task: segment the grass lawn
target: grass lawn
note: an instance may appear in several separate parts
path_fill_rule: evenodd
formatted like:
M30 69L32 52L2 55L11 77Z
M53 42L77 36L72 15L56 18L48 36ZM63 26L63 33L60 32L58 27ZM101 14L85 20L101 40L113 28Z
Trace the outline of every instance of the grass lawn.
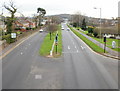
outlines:
M44 39L44 40L39 50L40 55L42 56L46 56L50 55L50 52L55 38L56 34L56 32L52 34L52 37L50 41L50 34L48 33ZM58 54L56 54L54 53L55 49L55 45L54 47L53 56L56 57L60 56L62 53L62 42L61 29L59 25L58 28L58 37L59 35L58 40Z
M116 39L107 38L107 42L106 43L107 47L111 48L111 49L116 51L120 52L120 47L119 49L120 45L119 44L120 40ZM93 37L90 38L92 38L98 41L99 41L99 42L104 44L103 39L102 37L102 39ZM112 42L113 41L117 42L116 43L116 48L115 49L112 49ZM79 31L82 33L87 34L89 32L87 31ZM79 29L77 28L73 27L76 29Z
M80 33L76 31L68 25L69 28L81 39L90 47L95 51L99 53L103 53L105 51L103 49L98 46L94 43L89 40L85 37L80 34Z
M120 48L117 47L120 47L119 42L120 40L116 39L107 38L106 41L107 48L108 47L112 49L112 41L115 41L116 43L116 48L112 50L114 50L120 52ZM104 44L103 39L104 38L100 39L99 38L91 37L94 39L98 41L99 41L99 42Z

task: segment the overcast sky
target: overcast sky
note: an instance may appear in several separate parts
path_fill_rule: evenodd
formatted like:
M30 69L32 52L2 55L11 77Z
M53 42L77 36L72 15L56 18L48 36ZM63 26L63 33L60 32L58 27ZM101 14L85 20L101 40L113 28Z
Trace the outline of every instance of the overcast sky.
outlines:
M24 14L26 16L31 16L32 14L36 14L38 6L39 7L44 8L46 10L47 14L47 15L62 14L73 14L77 12L80 12L82 14L93 17L100 17L100 10L99 8L103 9L102 10L102 18L105 18L118 17L118 3L120 0L13 0L18 9L18 12L20 12ZM0 13L1 15L2 6L5 1L6 4L9 3L9 0L0 0ZM5 9L4 10L4 14L8 14ZM99 9L93 9L93 7L97 7Z

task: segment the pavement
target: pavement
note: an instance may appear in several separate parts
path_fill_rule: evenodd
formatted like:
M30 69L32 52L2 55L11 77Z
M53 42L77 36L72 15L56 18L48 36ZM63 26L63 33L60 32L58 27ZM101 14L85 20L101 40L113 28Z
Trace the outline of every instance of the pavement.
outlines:
M118 69L120 69L120 67L118 67L118 60L103 56L98 54L93 51L81 40L71 31L67 31L67 26L66 24L62 24L66 30L62 30L62 34L63 48L62 56L59 58L49 58L43 57L39 55L39 49L41 45L46 34L45 32L41 33L38 32L31 37L27 39L12 50L5 56L3 57L2 62L2 88L5 89L118 89Z
M109 53L103 53L102 55L114 58L119 59L119 52L115 51L110 48L106 47L106 51ZM101 43L92 38L85 34L84 34L81 32L79 32L83 30L78 31L78 30L74 28L74 30L75 30L88 39L103 49L104 49L104 44Z

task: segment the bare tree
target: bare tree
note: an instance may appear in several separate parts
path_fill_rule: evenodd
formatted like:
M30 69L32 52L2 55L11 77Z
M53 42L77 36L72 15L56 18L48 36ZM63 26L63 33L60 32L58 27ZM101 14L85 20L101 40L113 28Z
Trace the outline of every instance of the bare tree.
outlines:
M53 32L54 34L55 30L56 32L58 27L57 24L52 24L54 23L50 24L50 22L47 26L47 30L49 31L50 35L50 39L51 41L51 36Z
M78 27L82 25L82 22L84 18L83 14L82 16L81 13L77 12L75 14L71 16L72 19L72 23L75 24L76 27Z
M13 1L11 0L9 3L9 5L3 4L5 5L3 5L5 9L9 11L11 15L12 16L8 18L7 21L7 32L10 33L15 29L13 29L13 25L15 18L15 14L17 11L17 10L16 6L15 6Z

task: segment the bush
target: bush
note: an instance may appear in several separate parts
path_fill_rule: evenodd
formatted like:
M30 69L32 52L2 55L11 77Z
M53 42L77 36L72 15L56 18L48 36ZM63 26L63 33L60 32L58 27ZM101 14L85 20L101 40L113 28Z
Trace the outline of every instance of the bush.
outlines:
M16 42L14 41L16 40L11 38L11 34L7 34L7 35L2 36L2 40L6 40L6 42L10 44L11 43Z
M109 38L115 39L117 38L112 36Z
M93 32L94 37L97 37L98 35L98 33L97 32Z
M15 30L22 30L19 28L15 28Z
M31 30L31 28L27 27L26 30Z
M100 38L98 37L100 37L99 34L99 29L97 28L95 28L93 32L94 37Z
M94 27L90 26L88 26L88 33L93 33Z
M15 32L19 35L20 34L22 34L22 32L20 31Z
M73 27L77 27L77 23L73 23Z
M92 37L92 34L91 33L87 33L87 35Z

